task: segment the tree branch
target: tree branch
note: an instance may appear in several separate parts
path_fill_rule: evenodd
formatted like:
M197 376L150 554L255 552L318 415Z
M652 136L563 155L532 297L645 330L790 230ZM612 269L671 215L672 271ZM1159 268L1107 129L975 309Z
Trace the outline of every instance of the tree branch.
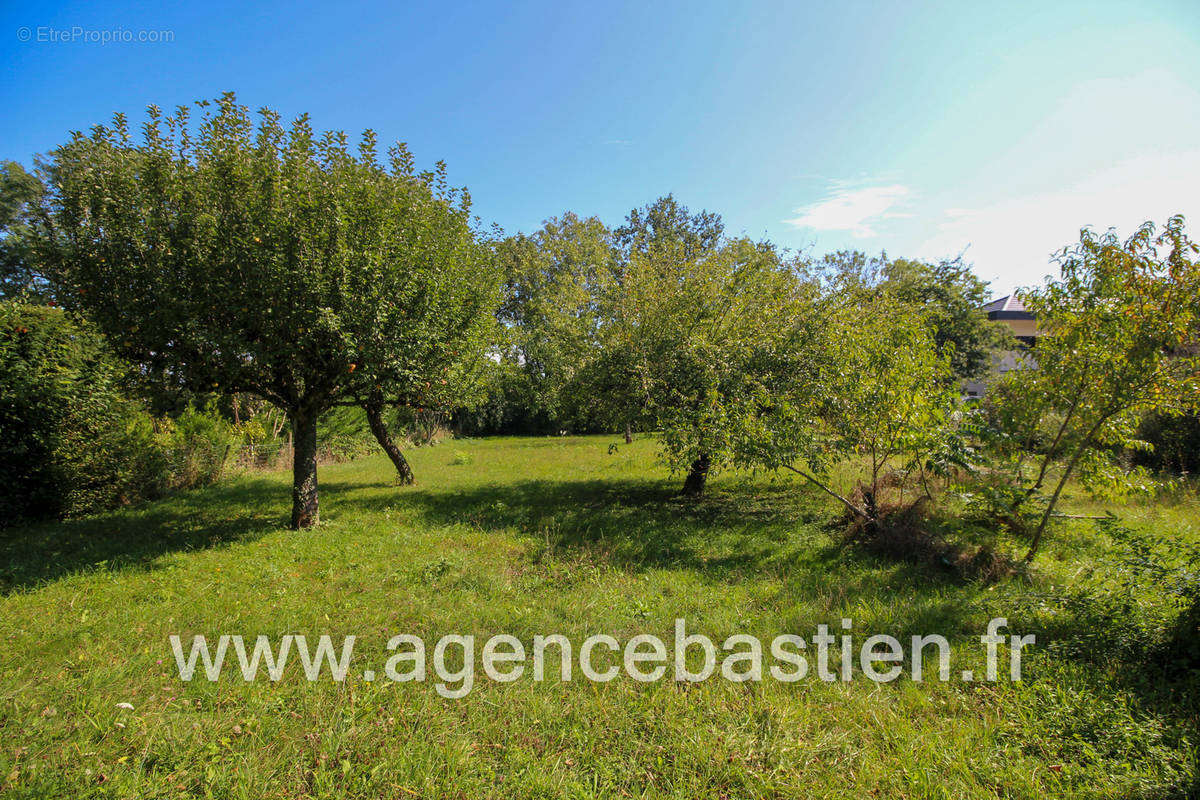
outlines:
M813 476L789 464L783 464L782 466L807 480L830 496L838 500L849 510L857 516L868 521L873 521L871 516L863 509L856 506L846 498L837 493Z

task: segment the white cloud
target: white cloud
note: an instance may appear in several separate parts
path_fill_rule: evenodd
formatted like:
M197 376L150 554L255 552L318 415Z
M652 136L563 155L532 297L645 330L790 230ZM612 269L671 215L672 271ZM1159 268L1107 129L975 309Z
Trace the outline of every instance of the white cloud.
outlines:
M840 187L834 189L826 199L795 210L799 217L784 221L789 225L821 231L847 231L856 238L867 238L877 235L871 225L878 220L906 216L891 209L910 196L910 190L902 185L890 185L856 188Z
M1193 230L1200 221L1200 149L1181 152L1141 154L1091 172L1076 181L1056 189L1009 198L976 208L947 208L934 233L916 249L919 256L927 258L951 257L965 250L966 261L974 263L976 273L992 282L997 295L1018 287L1040 283L1046 275L1058 273L1050 259L1052 253L1078 240L1079 229L1089 226L1101 231L1113 227L1123 237L1147 219L1161 225L1171 214L1185 213Z

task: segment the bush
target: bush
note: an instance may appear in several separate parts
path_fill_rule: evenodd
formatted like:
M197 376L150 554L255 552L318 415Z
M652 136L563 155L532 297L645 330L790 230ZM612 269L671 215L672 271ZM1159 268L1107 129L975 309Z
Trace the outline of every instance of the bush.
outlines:
M168 459L171 488L189 489L212 483L220 477L235 442L233 428L220 414L214 402L210 402L202 412L189 406L174 420L167 419L160 423L160 442Z
M1134 451L1133 458L1135 463L1158 471L1193 474L1200 470L1200 415L1192 414L1177 416L1162 414L1150 414L1141 422L1137 438L1151 445L1153 449Z
M108 349L103 337L87 323L69 319L60 309L0 301L0 486L0 527L25 518L75 517L161 495L170 488L192 488L210 483L220 477L233 443L232 428L211 402L203 411L188 407L178 417L155 420L128 391L130 369Z
M25 517L76 516L156 494L166 486L166 462L155 440L153 422L147 413L121 391L127 368L110 352L101 336L88 325L72 321L58 309L7 302L0 303L0 485L0 526Z
M100 399L92 408L87 404L67 408L64 423L60 426L58 446L54 455L61 468L59 490L62 503L57 516L76 517L161 495L170 483L167 459L157 440L152 419L138 404L118 395Z

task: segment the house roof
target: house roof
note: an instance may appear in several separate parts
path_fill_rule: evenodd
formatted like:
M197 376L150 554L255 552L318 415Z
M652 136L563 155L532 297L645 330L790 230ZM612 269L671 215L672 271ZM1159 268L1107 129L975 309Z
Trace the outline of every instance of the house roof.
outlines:
M1034 319L1034 315L1027 311L1020 299L1015 295L1008 295L996 299L986 304L982 308L990 320L1019 319Z
M1025 307L1016 295L1007 295L994 300L984 305L982 309L986 312L1005 311L1025 311Z

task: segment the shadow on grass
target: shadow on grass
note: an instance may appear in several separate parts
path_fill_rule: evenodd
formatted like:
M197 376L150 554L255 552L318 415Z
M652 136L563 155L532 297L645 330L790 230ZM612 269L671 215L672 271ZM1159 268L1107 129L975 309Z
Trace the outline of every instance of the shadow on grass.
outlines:
M954 571L920 561L904 562L873 554L841 537L837 510L816 493L794 483L722 485L712 487L700 498L682 497L675 481L606 478L578 480L532 480L443 491L420 487L354 500L355 507L379 511L408 508L420 522L431 525L466 525L493 532L512 531L532 538L536 552L570 556L586 552L620 568L637 571L666 568L691 570L711 580L735 582L746 576L769 574L790 584L811 576L827 584L830 574L838 574L843 590L853 583L850 573L874 574L873 582L881 572L891 575L892 592L907 586L919 593L934 585L966 584ZM328 482L322 487L331 495L363 487L355 484ZM869 591L866 582L858 590Z
M41 522L0 529L0 594L5 595L86 570L149 569L159 557L169 553L202 549L255 538L284 525L288 488L277 482L259 478L232 481L85 519Z
M399 488L387 482L364 483L332 480L321 483L323 507L375 511L405 507L429 525L467 525L490 531L516 531L532 538L544 552L566 554L585 551L623 569L688 568L711 580L736 581L748 575L771 574L803 591L809 574L863 572L900 571L889 584L921 591L933 585L959 582L954 575L923 564L895 562L846 544L833 535L837 512L822 498L793 483L715 486L702 498L682 498L674 481L608 478L580 480L537 480L445 490L434 487ZM255 538L286 524L288 487L270 478L247 477L87 519L37 523L0 530L0 595L28 588L84 570L149 568L164 554L207 548ZM397 491L363 493L363 489L388 489ZM857 591L871 590L865 582Z
M1067 714L1056 708L1053 716L1060 741L1080 751L1084 742L1089 749L1076 758L1106 758L1128 762L1132 748L1118 746L1134 739L1143 751L1162 742L1188 755L1189 770L1170 785L1133 788L1119 795L1126 800L1161 800L1200 797L1200 607L1191 607L1176 594L1190 581L1190 567L1170 567L1157 543L1163 532L1154 531L1154 544L1138 538L1120 541L1131 532L1114 523L1110 528L1105 520L1097 526L1100 530L1119 531L1118 543L1101 565L1105 570L1081 585L1031 589L1015 596L1009 621L1014 627L1036 635L1039 646L1048 649L1051 663L1073 665L1063 685L1070 687L1081 710Z
M602 552L611 563L630 568L678 567L725 573L761 567L794 541L795 528L815 519L811 509L796 508L794 493L767 488L734 492L718 491L697 500L681 497L673 483L649 480L598 479L594 480L533 480L448 491L419 488L384 497L356 500L354 505L382 511L387 508L409 508L424 523L435 525L468 525L488 531L513 531L533 537L557 552L583 549ZM323 487L331 493L348 490L351 486L330 482Z

